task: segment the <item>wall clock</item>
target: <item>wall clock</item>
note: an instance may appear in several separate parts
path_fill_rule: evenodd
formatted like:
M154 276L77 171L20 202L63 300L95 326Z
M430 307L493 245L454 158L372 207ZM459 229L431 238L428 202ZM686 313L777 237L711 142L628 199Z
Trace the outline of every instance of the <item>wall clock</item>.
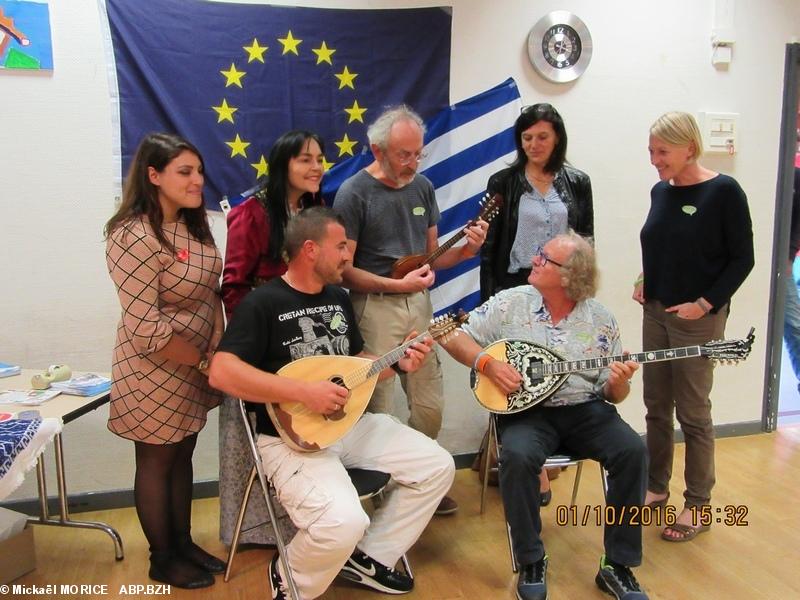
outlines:
M581 19L567 11L560 10L550 12L539 20L531 29L528 38L528 52L529 58L536 71L547 80L558 83L565 83L576 79L587 69L592 53L592 40L588 29Z

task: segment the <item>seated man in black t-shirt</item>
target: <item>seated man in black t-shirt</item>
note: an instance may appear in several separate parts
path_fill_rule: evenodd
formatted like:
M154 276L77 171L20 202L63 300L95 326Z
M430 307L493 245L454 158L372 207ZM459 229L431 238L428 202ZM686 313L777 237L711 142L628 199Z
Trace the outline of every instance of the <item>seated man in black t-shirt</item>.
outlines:
M322 354L361 355L363 343L347 293L336 285L341 282L343 269L351 258L342 222L329 210L321 207L309 209L294 217L287 228L285 246L289 260L287 273L250 292L237 308L209 369L210 385L257 405L258 446L269 478L298 531L286 549L292 574L302 599L321 596L337 574L378 590L395 594L410 592L414 581L393 567L420 535L454 478L453 458L433 440L384 414L364 414L340 440L317 452L297 452L280 438L264 409L267 403L302 402L311 412L331 416L348 402L348 390L330 381L307 381L275 375L280 368L300 357ZM389 472L396 483L370 521L345 470L352 466ZM425 343L413 343L394 367L404 372L417 370L434 343L429 337ZM286 598L286 591L276 556L268 566L273 598ZM393 376L393 371L388 367L379 374L379 380Z

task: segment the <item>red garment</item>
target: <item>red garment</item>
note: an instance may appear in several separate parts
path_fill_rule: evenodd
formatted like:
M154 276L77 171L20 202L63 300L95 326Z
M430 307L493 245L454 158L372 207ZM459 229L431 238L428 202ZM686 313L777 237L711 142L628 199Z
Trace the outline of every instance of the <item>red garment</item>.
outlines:
M286 272L287 265L281 260L276 261L268 258L268 249L270 229L267 213L260 201L256 197L251 196L227 214L227 241L223 274L222 293L226 315L229 320L235 308L250 290L256 286L256 279L269 280Z

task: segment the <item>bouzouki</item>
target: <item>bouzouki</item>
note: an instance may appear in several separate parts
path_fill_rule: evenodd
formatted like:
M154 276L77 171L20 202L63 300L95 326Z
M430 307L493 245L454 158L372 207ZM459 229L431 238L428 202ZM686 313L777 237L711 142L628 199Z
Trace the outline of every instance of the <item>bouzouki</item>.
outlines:
M327 380L346 388L349 392L346 404L334 413L327 415L314 412L301 402L267 403L266 409L282 440L293 449L304 452L313 452L330 446L346 434L363 414L369 402L381 371L401 360L410 346L429 336L442 343L446 343L446 339L451 334L455 335L459 326L466 321L467 315L443 315L434 319L428 330L376 359L342 355L310 356L295 360L278 370L277 375L305 381L320 381Z
M480 219L489 222L499 211L503 202L503 195L495 194L489 198L488 192L481 201L481 210L477 218L471 221L463 228L430 254L416 254L403 257L395 261L392 268L391 278L402 279L406 274L427 264L431 265L449 249L466 235L464 229L475 224Z
M641 364L695 357L703 357L726 363L735 363L748 357L754 340L754 331L752 327L745 340L715 340L700 345L613 356L604 356L571 361L565 360L555 352L536 343L514 339L499 340L486 347L484 351L493 358L510 364L521 374L523 380L519 389L507 395L497 388L489 378L475 371L471 372L471 386L476 399L482 406L491 412L501 414L509 414L522 411L542 402L551 396L564 384L571 373L604 368L613 362L631 360Z

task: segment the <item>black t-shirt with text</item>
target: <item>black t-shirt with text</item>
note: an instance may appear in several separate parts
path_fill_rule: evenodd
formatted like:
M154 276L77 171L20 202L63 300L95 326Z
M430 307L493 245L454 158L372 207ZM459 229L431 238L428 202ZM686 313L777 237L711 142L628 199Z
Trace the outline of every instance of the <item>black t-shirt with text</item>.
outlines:
M348 294L340 287L328 285L318 294L307 294L296 290L278 277L249 293L236 309L217 350L231 353L260 370L275 373L283 366L299 358L315 355L355 355L361 352L363 344ZM257 413L257 432L276 437L277 433L262 404L248 403L248 408Z

